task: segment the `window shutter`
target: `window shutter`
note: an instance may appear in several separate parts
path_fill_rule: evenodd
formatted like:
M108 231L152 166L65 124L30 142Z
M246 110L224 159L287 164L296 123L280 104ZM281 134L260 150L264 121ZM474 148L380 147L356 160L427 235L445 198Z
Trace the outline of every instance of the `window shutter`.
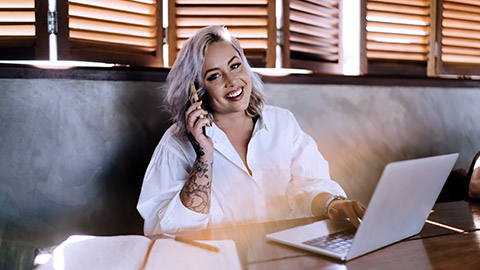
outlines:
M78 60L117 63L138 66L154 66L158 67L163 65L162 49L163 43L163 32L161 16L161 1L149 0L67 0L57 1L58 15L58 54L59 60Z
M283 66L291 68L306 68L318 72L336 73L338 74L342 72L341 67L342 59L340 47L341 41L340 31L341 27L340 4L338 0L284 0L283 19Z
M435 60L435 70L428 75L480 75L480 2L476 0L439 0L437 12L438 21L436 34L437 50L437 57Z
M48 60L48 43L47 20L46 12L48 7L46 1L38 0L4 0L0 2L0 59L7 60L30 60L34 59L43 60Z
M233 36L238 39L247 57L252 65L258 67L274 67L275 63L276 30L275 13L275 0L174 0L169 2L169 25L168 29L169 61L170 67L174 63L178 52L184 42L198 30L206 26L213 25L225 26Z
M383 62L388 64L397 63L402 72L409 71L426 73L426 66L428 58L429 46L430 24L430 7L429 0L366 0L366 59L368 62L368 73L375 73L375 64L380 64L379 69L385 71L386 65L381 65ZM411 69L417 65L419 69ZM406 65L411 68L405 69ZM398 70L394 69L396 74Z

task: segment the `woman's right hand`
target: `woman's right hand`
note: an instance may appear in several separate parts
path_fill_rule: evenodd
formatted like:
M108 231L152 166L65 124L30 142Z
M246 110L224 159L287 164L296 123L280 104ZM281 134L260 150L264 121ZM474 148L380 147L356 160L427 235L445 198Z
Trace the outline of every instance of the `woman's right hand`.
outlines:
M203 133L203 126L211 126L210 120L206 117L200 118L201 115L207 116L207 111L201 109L197 109L202 103L201 99L200 101L192 103L186 112L186 134L189 140L192 144L197 155L197 158L202 157L206 158L211 160L211 157L213 157L213 143L211 139Z

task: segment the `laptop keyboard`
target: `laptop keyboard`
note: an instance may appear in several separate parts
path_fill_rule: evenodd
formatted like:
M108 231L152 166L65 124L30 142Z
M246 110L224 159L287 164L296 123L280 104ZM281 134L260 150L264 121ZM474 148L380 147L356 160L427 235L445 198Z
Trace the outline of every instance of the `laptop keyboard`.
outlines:
M315 238L301 243L324 249L337 253L342 253L348 251L353 241L356 230L355 228L346 230L327 235Z

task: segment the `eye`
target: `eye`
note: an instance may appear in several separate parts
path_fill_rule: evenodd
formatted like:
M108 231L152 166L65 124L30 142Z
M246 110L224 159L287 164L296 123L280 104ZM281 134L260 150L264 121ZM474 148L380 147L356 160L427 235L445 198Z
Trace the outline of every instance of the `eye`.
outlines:
M212 81L218 78L219 76L219 74L217 73L215 73L211 75L207 78L208 81Z
M234 70L240 67L241 65L241 63L235 63L233 64L232 64L230 68L232 69L230 70Z

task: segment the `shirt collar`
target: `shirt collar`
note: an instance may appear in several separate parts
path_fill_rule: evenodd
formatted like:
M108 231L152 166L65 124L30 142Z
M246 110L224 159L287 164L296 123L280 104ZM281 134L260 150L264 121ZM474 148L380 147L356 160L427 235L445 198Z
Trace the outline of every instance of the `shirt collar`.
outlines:
M270 124L271 120L264 116L266 115L261 115L263 116L261 117L256 121L254 130L258 130L258 131L264 128L265 128L266 131L269 131Z
M215 129L218 128L215 124L216 123L211 123L211 126L205 126L205 132L208 137L213 138L213 137L215 133Z
M267 131L269 131L270 122L271 121L264 116L257 120L254 127L254 132L252 133L255 133L263 129L264 129ZM213 121L211 125L212 126L205 126L205 132L208 137L213 138L214 138L216 132L214 131L219 128L217 127Z

